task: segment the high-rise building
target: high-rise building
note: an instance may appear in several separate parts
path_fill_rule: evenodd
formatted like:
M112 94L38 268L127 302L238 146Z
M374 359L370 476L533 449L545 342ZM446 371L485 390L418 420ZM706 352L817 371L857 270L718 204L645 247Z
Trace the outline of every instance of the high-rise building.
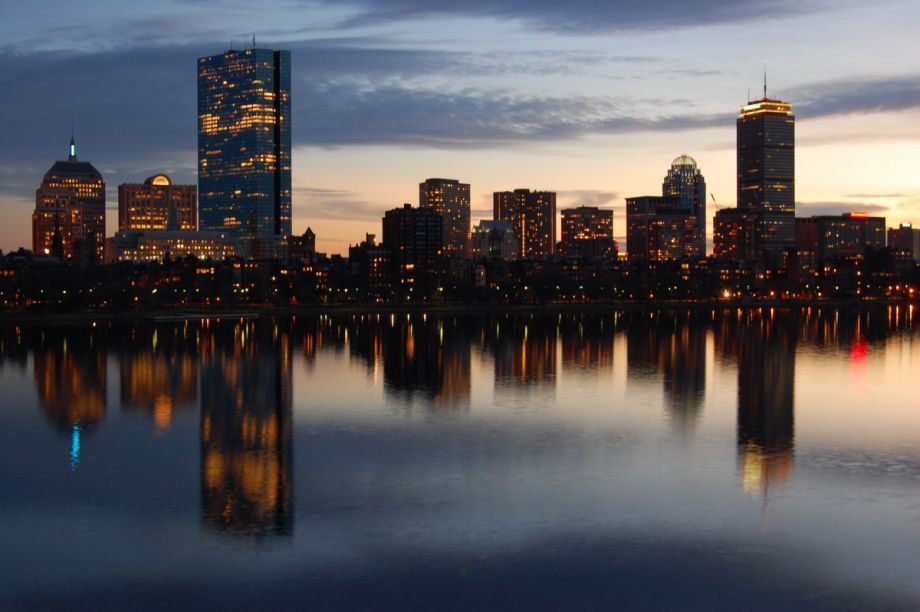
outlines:
M467 257L470 229L470 185L453 179L431 178L419 184L419 207L431 209L441 216L442 224L443 251L445 255Z
M604 257L616 256L617 247L613 237L613 210L587 206L581 206L576 208L561 210L562 224L562 238L559 244L560 252L567 256Z
M674 160L663 182L662 189L662 196L675 199L679 208L690 212L696 221L696 225L699 243L698 252L704 256L706 252L706 186L704 178L695 161L691 156L682 155Z
M885 217L873 217L861 212L855 212L838 215L826 215L795 219L796 250L801 251L809 251L819 258L854 256L862 255L866 248L879 249L885 247Z
M382 222L383 244L390 249L393 274L392 288L402 297L414 301L427 299L436 285L442 251L442 227L441 216L430 208L412 208L410 204L406 204L401 208L396 208L386 212Z
M742 107L737 122L737 207L751 213L754 219L753 254L757 258L767 255L775 259L786 249L794 246L795 202L794 118L790 103L768 98L765 83L763 99L749 103Z
M258 240L262 243L281 241L291 234L292 222L291 199L291 145L290 52L258 48L249 48L198 59L198 110L199 224L201 229L224 232L236 238ZM260 246L261 250L272 250L266 246Z
M528 189L517 189L513 191L493 192L493 219L510 222L518 240L520 256L525 258L545 257L553 254L556 242L556 193L547 191L532 191Z
M753 259L754 249L754 233L755 229L754 214L746 209L738 208L719 209L714 216L713 246L714 246L713 256L717 259L736 261Z
M701 255L697 218L693 211L683 208L677 198L656 196L626 197L627 219L627 254L630 259L646 259L659 260L695 258Z
M33 252L38 255L53 255L66 259L77 258L87 262L99 262L103 261L105 238L105 184L101 174L88 162L78 160L75 140L71 138L68 158L54 163L44 176L43 180L36 192L36 203L32 218L33 236Z
M897 251L904 251L909 252L915 261L920 260L920 229L913 228L911 224L902 224L897 228L889 228L887 232L888 246Z
M197 230L197 187L193 185L175 185L166 174L157 174L146 179L143 184L126 183L118 186L119 231L175 230L192 231Z

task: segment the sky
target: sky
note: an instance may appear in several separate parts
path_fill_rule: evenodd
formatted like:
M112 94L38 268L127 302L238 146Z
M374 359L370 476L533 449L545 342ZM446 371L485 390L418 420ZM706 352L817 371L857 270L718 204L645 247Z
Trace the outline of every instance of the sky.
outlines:
M369 233L379 234L384 211L418 199L418 183L429 177L455 178L471 184L472 222L491 217L491 192L519 188L556 190L559 209L585 204L613 208L615 236L625 243L625 197L660 194L662 180L675 157L687 153L696 159L717 205L709 205L709 235L714 209L735 206L735 118L748 97L761 97L765 61L770 97L791 101L796 118L796 211L799 216L859 211L886 216L889 226L920 221L920 6L916 0L772 0L652 0L644 3L631 0L286 0L267 4L234 0L164 0L149 2L39 0L2 4L0 20L0 249L31 248L31 217L36 189L54 160L66 158L73 116L79 156L101 170L107 185L107 234L117 229L117 186L166 171L178 183L196 183L196 58L250 45L292 50L294 233L313 228L320 252L342 253Z

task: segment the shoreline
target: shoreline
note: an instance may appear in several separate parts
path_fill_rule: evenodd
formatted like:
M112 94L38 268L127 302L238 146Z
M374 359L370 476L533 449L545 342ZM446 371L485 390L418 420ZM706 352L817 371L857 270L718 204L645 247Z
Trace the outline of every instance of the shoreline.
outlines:
M776 300L714 299L697 301L634 301L572 304L558 303L523 305L503 305L499 304L479 305L326 305L287 307L253 306L238 308L170 308L113 312L105 311L51 312L0 312L0 325L62 325L95 322L115 322L138 321L161 322L180 321L210 318L248 318L334 315L427 313L440 315L564 313L635 312L690 310L780 308L836 308L859 309L893 306L913 306L918 300L898 299L860 300L845 299L797 300Z

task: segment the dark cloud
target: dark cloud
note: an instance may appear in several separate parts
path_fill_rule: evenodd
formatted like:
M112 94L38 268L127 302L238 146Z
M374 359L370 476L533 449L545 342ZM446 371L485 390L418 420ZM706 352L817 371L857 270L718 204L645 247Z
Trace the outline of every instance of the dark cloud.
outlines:
M350 26L381 22L395 22L411 19L441 19L453 17L488 18L517 21L534 28L551 31L596 33L633 30L666 29L753 21L771 18L781 18L821 9L821 3L806 3L781 0L766 2L751 0L700 0L693 2L682 0L660 0L644 3L631 0L610 0L603 2L592 0L571 0L564 2L553 0L337 0L325 0L325 4L350 5L358 10L357 15L348 19L343 25Z
M850 212L865 212L882 216L891 211L888 207L876 204L845 202L796 202L796 212L798 216L807 216L838 215Z
M494 55L383 47L380 39L354 37L278 44L293 51L294 142L296 146L405 145L452 148L485 148L542 141L570 140L595 135L651 131L674 131L734 125L734 109L719 114L695 113L681 99L650 99L637 89L632 96L528 95L509 89L462 87L463 77L523 70L527 65L535 75L545 59L552 70L616 63L654 64L656 58L574 52ZM73 112L81 157L94 162L112 186L165 170L180 182L196 180L196 57L224 49L222 43L199 43L91 52L19 52L11 48L0 49L0 95L6 101L0 108L4 147L0 148L0 190L20 196L31 193L53 160L64 156ZM791 91L798 115L806 117L920 107L920 75L831 82ZM657 109L655 116L641 109Z
M858 77L815 84L810 86L791 89L785 97L792 101L797 115L802 118L864 113L897 111L920 107L920 74L879 77Z

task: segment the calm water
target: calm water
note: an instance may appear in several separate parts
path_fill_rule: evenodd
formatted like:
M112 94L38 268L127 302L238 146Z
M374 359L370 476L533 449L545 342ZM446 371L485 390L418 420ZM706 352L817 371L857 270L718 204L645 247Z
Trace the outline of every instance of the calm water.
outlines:
M920 609L920 331L912 310L892 307L870 311L818 310L454 316L412 315L263 319L0 328L0 609L263 609L658 609L678 607L748 609Z

